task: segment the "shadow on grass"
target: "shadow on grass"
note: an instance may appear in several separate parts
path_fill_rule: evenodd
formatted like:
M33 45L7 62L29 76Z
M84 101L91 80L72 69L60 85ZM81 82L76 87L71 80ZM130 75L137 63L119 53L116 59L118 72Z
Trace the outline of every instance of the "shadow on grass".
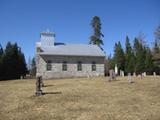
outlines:
M56 85L45 85L42 87L51 87Z
M62 94L62 92L43 92L44 95L49 94Z

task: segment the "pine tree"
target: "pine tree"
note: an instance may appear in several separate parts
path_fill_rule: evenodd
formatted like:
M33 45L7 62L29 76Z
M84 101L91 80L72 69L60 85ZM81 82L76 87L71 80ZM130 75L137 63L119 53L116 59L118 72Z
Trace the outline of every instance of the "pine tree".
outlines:
M102 41L101 37L105 37L104 36L101 31L101 22L99 17L98 16L94 16L91 22L91 25L93 29L93 34L90 38L90 42L88 43L93 44L95 44L99 46L100 48L102 44L103 46L103 39Z
M156 29L154 35L155 33L155 42L160 49L160 24Z
M121 45L120 41L117 43L115 43L114 52L113 61L114 59L114 64L117 64L118 69L120 70L124 70L125 64L125 60L124 51Z
M145 69L147 73L148 74L152 74L153 70L153 64L152 55L151 51L149 47L146 47L146 48L145 52L146 50L145 55Z
M31 69L31 75L34 76L36 75L36 66L35 57L32 58Z
M142 43L142 40L135 38L134 43L134 47L135 61L136 65L135 63L135 69L136 73L141 74L139 73L145 72L145 61L144 63L145 59L145 52L144 47Z
M9 41L6 46L4 58L4 62L3 62L5 70L5 75L4 73L5 79L17 79L18 77L18 70L17 72L18 64L19 64L17 60L18 60L18 48L17 44L11 44Z
M108 57L108 66L107 66L109 70L112 69L114 69L115 65L113 57L112 58L111 53Z
M20 48L19 47L18 54L18 59L19 65L17 66L19 66L18 70L19 72L19 76L23 76L24 77L25 76L27 71L25 58L23 53L22 53Z
M153 49L153 60L154 68L154 72L157 72L155 73L160 74L160 48L159 48L157 43L155 43Z
M126 40L125 47L126 45L125 54L125 71L126 73L130 73L134 72L134 63L135 65L134 56L133 49L132 48L128 37L127 35Z
M0 43L0 80L3 79L3 72L4 74L3 65L3 53L4 55L3 49Z
M17 44L18 43L13 44L12 45L9 41L6 46L6 48L4 52L3 62L4 70L3 68L4 74L2 75L4 75L3 79L18 79L21 77L19 76L24 76L26 72L26 67L24 55L21 51Z

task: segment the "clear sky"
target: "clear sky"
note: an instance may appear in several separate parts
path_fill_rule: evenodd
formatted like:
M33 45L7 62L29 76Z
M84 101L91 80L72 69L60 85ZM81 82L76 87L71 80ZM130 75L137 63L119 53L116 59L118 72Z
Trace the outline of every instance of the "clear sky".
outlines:
M104 45L103 47L107 54L113 53L113 49L115 42L120 41L124 47L125 39L126 35L128 35L131 41L142 31L145 35L145 39L150 47L154 40L154 31L156 27L160 24L160 0L0 0L0 42L2 45L4 47L8 41L17 42L22 49L25 55L27 62L29 57L33 57L35 53L35 43L39 40L40 32L45 31L47 29L56 33L56 42L62 42L72 44L88 44L90 35L92 34L92 29L90 25L92 17L95 16L99 16L101 20L102 26L102 32L104 35Z

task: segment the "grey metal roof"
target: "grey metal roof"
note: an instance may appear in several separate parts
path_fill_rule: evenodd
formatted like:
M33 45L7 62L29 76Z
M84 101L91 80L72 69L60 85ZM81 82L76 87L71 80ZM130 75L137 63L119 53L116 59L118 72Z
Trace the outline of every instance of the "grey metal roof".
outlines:
M105 56L104 50L103 52L97 45L93 45L77 44L67 44L69 45L65 45L49 46L41 46L41 48L43 52L38 53L38 54L43 55L63 55L78 56Z

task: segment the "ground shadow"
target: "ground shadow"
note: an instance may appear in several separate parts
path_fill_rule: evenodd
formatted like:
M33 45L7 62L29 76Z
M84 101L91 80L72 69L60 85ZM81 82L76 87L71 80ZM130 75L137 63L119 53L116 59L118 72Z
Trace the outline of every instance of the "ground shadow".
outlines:
M42 87L51 87L56 85L45 85Z
M43 92L44 95L49 94L62 94L62 92Z

